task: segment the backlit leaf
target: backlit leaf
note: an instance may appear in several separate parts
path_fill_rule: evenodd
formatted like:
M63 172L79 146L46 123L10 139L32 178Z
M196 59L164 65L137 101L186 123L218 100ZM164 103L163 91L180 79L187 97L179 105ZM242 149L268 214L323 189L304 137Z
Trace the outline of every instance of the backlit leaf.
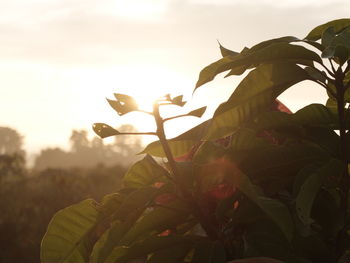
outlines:
M87 199L77 204L68 207L56 213L49 225L46 233L42 241L41 248L41 263L85 263L88 261L89 253L89 248L88 244L89 240L89 235L96 225L98 221L99 215L97 208L97 204L91 199Z
M120 132L108 125L103 123L94 123L93 125L93 129L96 134L102 138L104 138L112 136L119 135L120 133Z
M161 207L157 207L153 210L145 214L130 230L123 238L120 242L123 245L128 245L135 241L139 237L147 234L153 231L157 231L159 233L167 229L174 228L178 224L184 221L188 216L190 212L188 209L187 205L180 201L176 201L165 205Z
M202 117L202 116L206 110L206 106L204 107L202 107L192 111L188 113L187 114L187 115L191 116L200 117L198 118Z
M123 182L125 187L138 188L152 185L156 182L163 181L166 176L169 173L162 167L150 156L146 155L143 159L135 163L128 171L123 178Z
M305 39L310 40L316 41L320 39L324 30L325 30L330 27L333 27L335 33L339 33L340 32L346 28L350 26L350 19L346 18L348 19L339 19L331 21L316 27L305 37Z
M174 157L177 157L188 153L190 149L200 141L204 134L208 126L209 122L210 121L206 121L180 135L174 138L168 140L169 146ZM155 141L146 146L146 148L140 154L146 153L158 157L166 157L162 147L160 141Z
M243 66L249 67L249 66L253 65L257 66L261 64L279 62L279 61L288 62L288 61L299 64L310 65L310 62L315 61L321 63L321 59L316 53L301 46L293 45L283 42L272 44L264 48L260 49L255 52L251 52L251 51L246 54L240 54L236 56L227 56L211 64L203 69L200 73L195 89L208 82L214 79L215 76L219 74L228 70L233 70L237 68L241 68Z
M205 139L215 139L224 137L231 134L239 125L265 110L270 106L281 93L293 85L305 79L309 78L308 74L301 68L293 64L265 64L259 66L245 77L238 86L228 101L218 107L211 122L207 133Z

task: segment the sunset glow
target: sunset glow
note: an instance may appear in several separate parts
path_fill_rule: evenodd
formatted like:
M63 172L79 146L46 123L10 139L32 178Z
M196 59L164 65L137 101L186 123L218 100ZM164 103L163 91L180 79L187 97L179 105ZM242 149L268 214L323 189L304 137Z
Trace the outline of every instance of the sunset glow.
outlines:
M192 97L192 92L201 69L220 57L217 39L226 47L236 51L266 39L282 36L287 33L300 37L305 37L307 29L332 19L347 16L350 11L347 1L342 0L336 5L329 5L330 0L311 1L315 6L311 9L299 1L285 1L289 5L276 4L271 1L181 0L141 0L71 1L13 0L0 3L1 67L0 84L1 88L0 109L3 113L0 125L16 128L24 137L24 146L29 153L37 152L42 148L50 146L68 147L68 139L72 129L86 129L92 137L91 125L95 122L106 122L114 127L126 123L131 123L141 130L151 130L153 122L142 115L118 116L106 103L106 98L113 98L113 93L124 93L135 97L142 108L150 109L154 99L170 92L174 96L183 94L188 103L184 109L174 107L164 110L164 114L182 113L203 106L209 106L205 118L209 118L218 104L226 100L239 81L239 77L218 78L202 87ZM168 136L178 135L199 122L193 118L186 118L180 123L176 121L167 124ZM290 101L287 106L294 110L307 102L308 98L297 87L281 99ZM312 96L323 100L325 95L313 92ZM302 20L294 19L309 13L312 9L311 15Z

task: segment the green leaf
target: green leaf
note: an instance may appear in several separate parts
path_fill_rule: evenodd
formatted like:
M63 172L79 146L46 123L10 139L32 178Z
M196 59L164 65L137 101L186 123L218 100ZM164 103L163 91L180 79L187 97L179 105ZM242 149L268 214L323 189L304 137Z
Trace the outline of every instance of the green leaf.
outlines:
M223 146L217 144L211 141L205 141L200 145L198 149L195 153L193 157L193 159L194 163L199 164L204 164L217 159L225 154L226 152Z
M335 33L339 33L340 32L346 28L350 26L350 19L346 18L342 19L339 19L331 21L316 27L305 37L305 39L310 40L316 41L320 39L322 35L325 30L331 27L333 27Z
M239 53L228 49L222 46L220 42L218 41L221 53L221 54L223 57L228 56L234 56L239 54Z
M186 115L198 117L200 117L198 118L202 117L202 116L206 110L206 106L199 108L188 113Z
M341 33L333 37L329 44L326 48L322 53L322 57L325 58L336 58L339 59L335 61L339 62L337 61L339 60L340 65L344 64L349 58L350 52L350 27L341 32Z
M185 105L186 103L187 102L183 101L183 95L182 95L175 97L172 99L171 100L172 103L176 105L181 107Z
M337 129L339 126L338 116L335 112L321 104L311 104L301 109L294 114L292 118L296 122L301 125L330 128L333 129Z
M140 217L144 210L142 209L135 209L131 214L127 216L126 220L123 222L116 221L112 223L111 227L105 232L95 244L90 257L90 263L101 263L105 262L106 258L110 255L114 248L120 244L120 241L123 237L130 229Z
M218 241L213 241L205 239L196 242L194 255L192 260L191 263L226 263L226 256L225 249L222 244Z
M259 196L256 191L255 187L247 176L238 169L232 169L230 176L226 176L226 180L228 180L249 198L253 202L280 228L282 232L288 240L291 240L293 233L293 224L288 208L284 204L277 200L262 196Z
M122 204L124 197L124 196L119 193L114 193L106 195L102 198L102 200L100 204L99 210L104 216L108 216L115 212L116 209Z
M314 67L305 67L304 69L309 75L311 79L318 80L324 83L326 83L326 79L327 80L325 76L326 76L326 73L324 71L322 72L317 69Z
M153 187L144 187L136 190L132 192L127 196L125 197L123 202L115 212L115 216L116 218L121 220L125 220L129 214L134 212L137 209L143 208L144 209L152 202L156 195L160 193L162 189L158 189Z
M96 203L92 199L88 199L76 204L68 207L56 213L49 224L46 232L43 238L41 246L41 263L84 263L88 261L89 253L89 235L93 230L98 222L99 214Z
M188 238L181 236L172 235L170 236L162 237L156 236L148 237L136 243L129 247L124 246L115 248L105 262L106 263L126 263L132 260L144 257L152 253L168 248L178 245L183 244L190 242Z
M174 138L168 140L169 146L174 157L178 157L185 154L189 152L192 147L200 141L204 134L209 124L209 121L206 121L180 135ZM155 141L146 146L146 147L140 154L146 153L158 157L166 157L162 147L160 141Z
M103 123L94 123L93 125L93 129L96 134L102 138L104 138L112 136L119 135L120 133L120 132L108 125Z
M244 122L252 118L257 114L267 109L281 93L293 85L310 77L307 73L297 65L284 63L282 64L264 64L259 66L245 77L238 86L227 102L219 106L214 115L205 138L208 140L221 138L229 135Z
M138 109L138 105L136 100L132 97L124 94L113 93L118 102L119 101L122 105L131 110L136 110Z
M133 111L137 111L138 110L138 106L136 100L130 96L123 94L119 94L115 93L114 95L117 100L113 100L107 99L107 100L110 105L118 114L122 116L123 115Z
M176 227L177 224L184 223L185 219L188 217L190 212L186 204L177 200L177 201L167 204L163 207L157 207L153 210L145 214L130 230L123 238L120 242L123 245L129 245L136 240L139 236L143 236L151 232L155 231L159 233L165 230Z
M334 28L332 27L328 27L330 28L325 29L322 34L321 43L324 47L326 47L330 46L333 40L336 35L335 31L334 33Z
M123 178L123 183L125 187L135 188L139 188L147 186L152 186L156 182L164 181L164 180L169 173L162 167L150 156L146 155L143 159L135 163L128 171Z
M284 43L297 42L301 40L293 36L285 36L287 37L282 37L268 40L261 42L258 44L257 44L250 48L249 52L254 52L260 50L269 46L273 44L280 43Z
M275 43L270 45L265 48L260 49L255 52L248 52L248 54L240 54L236 56L227 56L211 64L203 69L200 73L195 89L212 80L217 75L228 70L233 70L237 68L241 68L243 66L249 67L249 66L253 65L257 66L261 64L281 62L291 62L305 65L309 65L314 61L322 63L321 59L316 53L305 48L301 46L293 45L283 42L279 43Z
M301 187L296 200L296 209L299 217L304 224L308 225L312 223L311 214L311 210L316 196L325 179L330 176L340 174L342 170L343 166L339 160L335 159L332 159L327 162L323 164L323 165L312 171L309 170L309 175L306 179Z

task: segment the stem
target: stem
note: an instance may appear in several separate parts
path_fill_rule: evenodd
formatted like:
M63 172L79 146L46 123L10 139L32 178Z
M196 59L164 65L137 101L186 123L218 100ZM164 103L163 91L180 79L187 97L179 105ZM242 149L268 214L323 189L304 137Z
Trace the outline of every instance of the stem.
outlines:
M164 122L178 118L183 117L189 117L189 115L187 114L183 114L181 115L174 116L172 117L166 118L162 121Z
M344 214L345 223L347 220L348 201L348 197L350 186L349 175L347 165L348 160L348 156L346 144L346 134L345 111L345 104L344 100L345 88L343 82L344 75L340 68L340 66L336 72L336 79L337 101L337 105L339 121L340 145L340 155L341 159L344 163L344 167L341 182L341 202L340 207Z
M334 65L331 59L328 59L331 66L333 72L336 72ZM335 76L333 73L333 78Z
M119 135L152 135L157 136L157 133L153 132L120 132Z
M164 121L160 115L159 110L159 105L156 101L153 105L153 112L157 127L157 135L163 148L165 154L167 158L171 171L173 175L176 186L176 191L178 191L181 197L183 197L187 202L189 206L193 212L194 217L198 220L200 224L210 239L215 240L219 240L219 234L217 230L211 224L207 217L203 214L201 209L194 198L191 194L186 188L181 179L181 175L170 149L168 142L165 135L164 126Z
M342 71L340 66L335 73L335 85L337 93L337 106L339 121L340 146L339 150L340 154L340 158L343 162L344 165L342 175L340 182L340 208L343 215L344 223L343 227L338 233L336 249L338 258L344 253L344 238L348 235L346 234L347 230L348 210L349 203L348 199L350 187L350 181L348 169L348 155L346 141L346 134L345 105L344 96L346 90L343 83L345 74Z
M330 76L335 77L335 74L326 67L323 63L319 63L326 71ZM331 64L332 68L334 72L335 72L332 62ZM325 77L328 79L331 79L326 75Z

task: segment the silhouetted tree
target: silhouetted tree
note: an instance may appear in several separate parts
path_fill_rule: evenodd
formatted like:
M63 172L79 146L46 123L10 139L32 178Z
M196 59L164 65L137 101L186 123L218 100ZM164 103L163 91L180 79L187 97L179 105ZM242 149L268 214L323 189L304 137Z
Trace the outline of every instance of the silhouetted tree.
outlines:
M72 164L71 155L71 154L59 148L48 148L41 150L41 152L37 158L35 159L35 163L34 167L38 170L42 170L48 168L48 167L53 168L64 168L68 167Z
M6 177L22 176L25 172L25 153L22 147L22 143L23 137L14 129L7 127L0 127L0 175L2 179Z
M88 137L87 139L88 134L86 130L73 130L71 135L70 140L71 148L72 152L80 152L84 151L88 148L90 147L90 143Z
M48 168L88 167L92 167L101 164L108 166L112 166L119 164L126 166L138 158L136 155L142 148L141 138L133 136L125 136L118 138L111 144L104 144L100 138L96 137L90 140L89 140L87 131L83 130L73 130L70 139L70 144L71 146L70 151L65 151L59 148L49 148L42 150L38 157L36 158L34 168L37 170L42 170ZM138 132L133 125L121 125L118 129L124 132Z
M13 154L18 153L23 154L24 152L22 148L23 138L16 130L8 127L0 127L0 154L12 155Z

